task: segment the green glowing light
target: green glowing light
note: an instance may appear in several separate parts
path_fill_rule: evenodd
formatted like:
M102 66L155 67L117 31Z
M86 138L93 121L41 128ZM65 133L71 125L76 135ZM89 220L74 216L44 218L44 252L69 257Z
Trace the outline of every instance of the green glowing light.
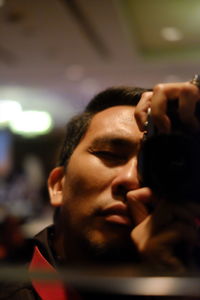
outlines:
M16 116L21 113L22 109L21 105L18 102L9 100L0 100L0 125L4 124L12 120Z
M46 112L42 111L23 111L10 121L10 127L13 132L19 134L26 136L31 136L41 134L45 134L49 132L51 130L52 126L52 120L50 114Z

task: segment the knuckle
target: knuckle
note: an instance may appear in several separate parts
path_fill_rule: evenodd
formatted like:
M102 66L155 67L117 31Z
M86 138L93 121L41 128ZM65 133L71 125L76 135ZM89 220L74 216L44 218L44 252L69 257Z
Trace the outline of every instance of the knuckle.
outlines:
M164 90L165 86L165 84L161 83L156 85L155 85L153 89L154 92L162 92Z
M156 107L153 111L152 109L152 116L154 121L159 121L161 118L161 116L159 111Z
M199 92L198 87L193 84L190 83L190 82L187 82L183 83L180 89L180 93L185 94L190 94L194 95L194 96L199 94Z
M152 96L152 92L150 91L145 91L147 92L143 92L142 96L146 98L148 98Z
M140 106L139 103L135 106L134 115L138 115L140 110Z
M188 82L184 82L186 83L183 83L180 89L182 91L187 91L185 92L190 91L191 91L191 89L195 86L193 85L192 85Z
M137 121L140 120L140 112L138 108L137 110L137 106L135 109L134 116Z

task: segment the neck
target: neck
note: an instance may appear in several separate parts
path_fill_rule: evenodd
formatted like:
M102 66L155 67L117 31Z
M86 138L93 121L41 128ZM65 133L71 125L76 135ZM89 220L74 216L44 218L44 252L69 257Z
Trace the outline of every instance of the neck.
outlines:
M55 232L55 236L53 242L53 247L57 257L59 257L60 262L65 265L71 265L76 266L76 265L80 266L81 265L90 264L91 262L91 258L85 250L84 248L85 248L81 242L76 241L73 234L72 236L68 231L67 235L60 230L60 229L56 228Z

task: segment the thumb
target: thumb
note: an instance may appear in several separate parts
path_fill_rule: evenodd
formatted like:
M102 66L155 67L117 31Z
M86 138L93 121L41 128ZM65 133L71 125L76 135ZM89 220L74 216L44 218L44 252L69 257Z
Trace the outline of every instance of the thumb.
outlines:
M136 190L130 191L127 194L127 202L131 216L133 220L135 225L137 225L141 223L149 214L150 211L149 210L150 204L151 206L154 200L155 202L151 189L145 187Z

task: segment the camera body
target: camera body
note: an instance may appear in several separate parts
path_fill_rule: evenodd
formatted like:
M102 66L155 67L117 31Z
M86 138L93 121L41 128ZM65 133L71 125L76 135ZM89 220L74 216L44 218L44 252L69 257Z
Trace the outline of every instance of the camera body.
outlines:
M187 130L180 120L178 114L178 101L173 101L168 108L168 115L170 118L172 125L172 129L170 134L159 134L153 124L151 117L149 118L147 131L138 156L138 169L141 185L150 187L158 197L177 202L189 201L200 202L200 178L199 174L200 168L200 133L198 132L192 133Z

